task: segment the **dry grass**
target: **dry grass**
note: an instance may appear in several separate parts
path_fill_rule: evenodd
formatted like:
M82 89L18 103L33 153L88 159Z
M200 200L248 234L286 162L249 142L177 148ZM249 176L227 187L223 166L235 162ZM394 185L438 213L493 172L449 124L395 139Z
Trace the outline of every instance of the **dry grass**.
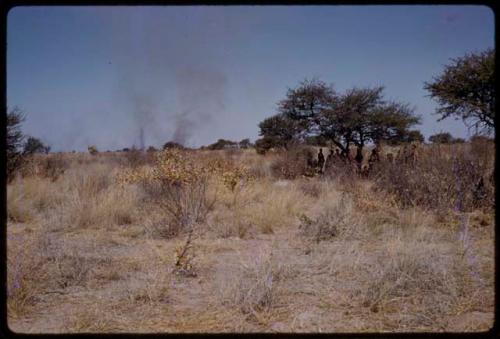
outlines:
M428 146L423 149L418 159L418 165L398 163L392 164L388 163L380 164L372 174L379 188L395 194L400 205L404 207L411 206L422 206L443 213L458 207L462 211L470 212L478 208L492 211L494 204L494 183L492 179L494 154L491 145L483 145L485 149L480 152L474 144L467 148L454 145L440 145ZM482 180L483 185L478 184Z
M296 223L296 218L302 205L307 202L296 183L289 181L280 181L276 182L269 180L262 180L253 182L233 192L222 192L219 194L217 207L214 212L214 220L210 223L214 231L227 236L236 235L245 235L248 231L255 230L260 233L267 234L271 234L280 228L290 226Z
M62 154L58 160L65 170L56 175L34 172L15 178L8 186L7 264L8 318L10 328L17 332L70 333L121 332L307 332L438 331L486 331L493 323L494 272L493 247L494 214L491 209L473 205L471 195L464 195L465 213L457 213L453 205L457 196L441 188L451 182L449 176L436 183L434 171L448 170L449 155L457 150L441 148L432 153L436 158L413 170L417 178L398 173L390 185L381 185L380 175L363 178L353 176L350 168L333 167L325 176L303 177L303 158L270 153L262 157L253 150L213 151L188 151L194 169L200 170L207 164L218 164L213 171L176 191L171 184L178 174L167 172L168 181L116 181L124 173L147 173L159 165L151 157L135 153ZM478 151L479 145L463 144L459 150L480 169L491 170L491 153ZM431 174L436 195L420 200L424 195L420 179ZM403 187L416 184L411 204L401 204L402 197L394 187ZM183 264L176 266L189 230L194 233ZM297 165L286 180L277 168L289 163ZM179 274L180 268L193 274Z
M275 260L271 249L260 248L254 256L239 259L238 269L230 275L224 275L218 283L221 302L226 305L240 312L246 316L258 320L262 318L263 314L268 313L274 309L280 307L284 307L280 303L280 297L283 292L281 284L284 279L290 274L289 267Z
M48 262L43 256L43 239L40 234L31 234L27 236L19 233L17 234L8 234L7 263L7 308L9 317L16 318L21 317L27 313L37 303L37 297L43 290L47 288L47 282L49 278L46 269Z

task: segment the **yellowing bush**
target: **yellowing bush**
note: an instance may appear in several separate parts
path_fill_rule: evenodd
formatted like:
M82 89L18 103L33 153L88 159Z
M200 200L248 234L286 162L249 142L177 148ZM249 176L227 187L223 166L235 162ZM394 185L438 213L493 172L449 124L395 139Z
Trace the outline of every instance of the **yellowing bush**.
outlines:
M240 181L253 179L249 171L245 166L234 164L226 160L218 159L195 159L186 151L175 149L167 149L156 154L155 162L153 167L141 167L133 169L125 169L119 174L117 179L121 183L134 183L144 181L159 180L166 183L184 186L193 184L206 179L210 176L223 183L223 185L233 191Z

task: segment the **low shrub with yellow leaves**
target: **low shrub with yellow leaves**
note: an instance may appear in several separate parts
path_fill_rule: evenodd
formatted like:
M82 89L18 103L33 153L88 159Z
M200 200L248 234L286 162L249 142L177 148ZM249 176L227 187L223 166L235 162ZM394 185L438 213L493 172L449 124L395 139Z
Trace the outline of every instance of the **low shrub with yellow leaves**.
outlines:
M187 185L196 183L198 181L206 179L211 176L219 180L229 189L233 190L241 181L253 179L250 171L244 166L235 164L227 160L218 158L210 159L198 159L193 157L193 153L177 149L168 149L156 154L155 162L153 167L144 166L136 168L125 168L118 176L119 183L135 183L143 181L158 180L178 185Z
M142 187L151 201L158 204L169 216L169 222L164 225L169 231L164 234L176 235L184 231L189 231L194 224L204 221L208 213L214 206L216 199L216 194L209 194L208 187L211 180L215 181L216 185L220 183L228 189L234 191L237 185L252 178L247 168L219 158L205 159L197 157L195 152L176 149L168 149L157 153L153 167L144 166L124 169L118 174L117 180L121 184L137 183Z

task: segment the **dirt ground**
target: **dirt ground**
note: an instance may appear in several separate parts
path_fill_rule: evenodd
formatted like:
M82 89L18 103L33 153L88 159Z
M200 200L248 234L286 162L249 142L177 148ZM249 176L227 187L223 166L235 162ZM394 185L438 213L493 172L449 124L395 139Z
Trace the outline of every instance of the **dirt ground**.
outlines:
M195 239L196 277L175 276L172 272L172 258L168 255L179 242L136 238L122 234L133 230L112 231L104 237L96 230L64 235L64 242L93 263L87 275L92 282L48 292L39 296L36 305L27 317L20 319L9 319L9 326L14 332L28 333L95 332L317 332L442 331L451 332L488 330L493 324L493 294L492 275L487 284L456 304L451 314L425 314L430 311L418 312L423 296L416 293L407 299L404 307L392 299L380 310L368 306L364 299L371 282L358 279L361 274L375 275L371 270L379 260L391 260L385 253L395 239L373 239L369 242L354 238L321 244L306 244L293 229L269 235L261 234L252 239L244 240L235 237L226 239ZM285 281L280 283L273 309L256 315L240 313L236 305L225 305L221 300L228 285L242 264L263 261L268 258L258 259L272 252L273 260L285 268ZM492 229L473 229L474 250L483 260L484 274L491 270L493 251L491 240ZM439 241L440 255L453 261L453 241ZM167 294L158 296L158 281L164 282ZM113 269L116 262L116 267L128 267L127 271ZM22 230L22 225L11 225L12 229Z

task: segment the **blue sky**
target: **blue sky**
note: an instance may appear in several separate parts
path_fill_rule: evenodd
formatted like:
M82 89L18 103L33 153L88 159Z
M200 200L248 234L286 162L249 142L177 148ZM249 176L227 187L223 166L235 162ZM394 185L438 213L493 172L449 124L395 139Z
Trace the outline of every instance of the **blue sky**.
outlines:
M139 130L143 128L146 145L159 146L175 137L191 147L215 142L218 138L237 140L258 138L258 123L275 112L277 102L284 98L287 88L294 87L303 79L315 77L333 85L340 92L353 86L385 86L385 98L410 103L424 120L419 128L426 137L440 131L450 131L454 136L467 137L468 133L462 122L449 119L437 124L434 112L436 104L423 89L424 82L437 75L452 58L494 47L494 14L489 8L482 6L201 6L197 7L16 7L9 12L7 30L7 102L9 107L18 105L28 115L23 127L26 133L40 138L55 150L85 150L91 143L103 150L112 150L139 144Z

